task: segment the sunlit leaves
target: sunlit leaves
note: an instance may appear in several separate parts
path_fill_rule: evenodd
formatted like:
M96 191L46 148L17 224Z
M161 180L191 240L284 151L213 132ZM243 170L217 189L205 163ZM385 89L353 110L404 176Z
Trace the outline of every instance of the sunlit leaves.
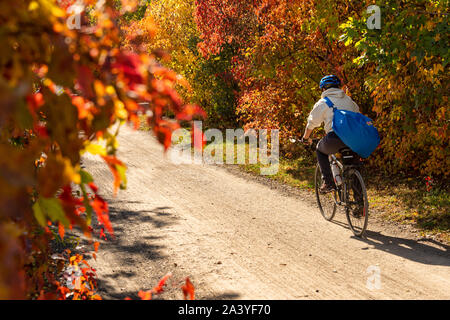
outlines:
M382 16L381 29L369 29L367 25L367 6L375 4L370 1L340 1L332 4L324 0L292 1L219 1L197 1L196 19L201 35L199 50L215 62L222 59L213 55L225 50L230 43L233 47L232 75L239 87L237 112L245 128L279 128L282 142L288 136L301 134L308 113L320 95L317 83L325 74L337 74L343 81L345 90L359 105L362 112L374 118L382 136L380 151L368 160L379 170L391 173L403 171L444 176L449 174L440 163L450 164L449 158L444 156L449 142L448 125L443 119L442 108L448 104L448 37L442 36L448 29L445 3L437 1L411 1L406 4L400 1L380 2Z
M235 124L235 98L233 90L236 89L229 73L231 54L230 50L221 51L220 55L208 60L199 53L197 45L200 40L200 33L194 20L196 8L195 0L180 1L176 0L155 0L148 6L143 19L134 21L126 30L124 45L138 52L144 50L153 54L166 66L168 66L179 74L165 74L168 79L175 80L177 90L186 102L200 104L208 115L205 120L207 125L218 127L226 127ZM186 121L190 114L196 117L201 116L198 112L192 113L193 109L189 107L177 119ZM150 35L152 30L146 30L150 26L157 26L158 30L153 39ZM155 74L159 74L159 70L155 69ZM140 38L135 35L142 34Z
M450 163L444 155L449 141L448 126L439 115L448 102L448 89L446 85L449 77L445 72L449 56L448 50L441 50L448 46L448 40L441 37L442 30L448 29L448 23L444 13L446 8L443 2L423 1L412 1L405 4L398 1L391 1L389 5L381 4L381 9L383 16L381 30L368 30L365 21L366 17L356 18L349 17L341 27L344 38L353 40L349 47L355 46L359 57L353 58L353 62L366 71L365 84L370 91L373 99L373 111L377 112L376 124L381 130L383 139L381 145L382 154L375 155L371 160L377 167L392 173L406 170L426 175L448 176L448 170L441 170Z
M122 162L115 157L113 156L105 156L107 155L103 156L102 157L109 167L113 175L114 179L114 193L116 193L119 187L123 189L126 188L126 184L127 182L125 173L126 169L126 167L123 162Z
M136 128L140 113L149 114L148 123L155 128L160 140L168 147L171 133L177 126L176 115L186 109L181 118L188 120L201 112L199 108L185 107L183 100L176 91L176 87L184 81L174 72L160 65L155 56L142 51L133 53L121 47L120 14L135 10L140 1L129 0L98 2L90 0L78 1L82 8L79 18L80 27L69 29L68 20L74 12L66 12L75 1L67 0L20 0L11 5L5 2L0 7L0 45L3 49L0 59L0 100L2 101L0 147L1 154L9 156L0 160L1 173L0 178L0 222L12 221L22 228L32 248L22 248L20 261L24 262L46 252L49 236L47 222L54 221L60 237L65 239L68 227L78 226L90 237L93 230L90 226L94 214L103 229L113 236L113 228L109 219L107 203L100 195L91 175L80 167L81 154L87 152L102 157L112 173L114 192L127 186L126 165L116 158L118 132L111 133L108 128L118 122L122 124L131 121ZM20 273L23 281L33 281L35 269L23 272L24 265L14 266L0 253L0 292L16 289L24 295L36 291L40 298L54 297L44 292L42 280L37 287L18 286L4 287L3 277L11 272ZM170 123L162 117L170 110L175 119ZM90 298L82 292L77 292L71 298ZM0 247L9 241L9 232L0 241ZM148 36L154 37L156 29L149 25ZM61 289L65 297L67 289ZM45 264L45 256L40 263ZM50 271L45 275L51 277ZM145 101L146 105L138 104Z

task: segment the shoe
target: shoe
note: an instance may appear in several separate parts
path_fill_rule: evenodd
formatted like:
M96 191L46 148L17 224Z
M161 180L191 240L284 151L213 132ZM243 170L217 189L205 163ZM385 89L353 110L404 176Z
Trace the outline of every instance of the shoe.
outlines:
M335 189L334 185L331 185L324 182L319 189L319 192L323 194L328 193L335 190Z

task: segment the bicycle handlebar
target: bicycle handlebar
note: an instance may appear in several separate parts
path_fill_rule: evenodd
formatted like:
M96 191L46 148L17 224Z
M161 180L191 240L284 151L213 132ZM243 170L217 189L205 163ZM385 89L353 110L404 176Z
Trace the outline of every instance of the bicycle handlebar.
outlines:
M308 145L301 142L301 139L299 139L295 137L291 137L290 139L289 137L290 142L295 143L301 143L310 156L314 157L316 148L318 143L321 140L316 138L315 139L311 139L312 141L311 145Z
M292 143L300 143L304 146L307 151L311 153L315 151L318 143L321 140L317 138L314 139L311 139L312 141L311 145L307 145L302 143L301 141L302 140L295 137L290 137L289 140Z

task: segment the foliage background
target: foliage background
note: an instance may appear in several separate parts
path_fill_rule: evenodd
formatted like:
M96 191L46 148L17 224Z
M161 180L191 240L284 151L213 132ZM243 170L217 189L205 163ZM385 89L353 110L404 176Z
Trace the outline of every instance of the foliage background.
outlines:
M64 238L65 230L78 226L88 235L114 231L109 221L107 203L102 199L91 175L80 167L81 154L88 152L101 156L113 174L115 190L126 187L126 165L116 158L116 132L110 129L113 124L131 122L138 128L142 113L159 141L168 149L172 131L180 126L180 122L207 115L205 127L227 128L232 127L280 129L282 145L290 135L301 135L312 106L320 95L317 82L326 74L336 74L344 81L344 90L358 103L363 113L373 118L382 138L381 144L369 160L369 165L386 174L432 177L434 182L449 186L450 166L449 131L450 112L448 107L449 73L448 1L442 0L341 0L165 0L106 0L101 8L96 7L97 1L83 0L82 29L70 30L66 24L68 17L66 10L74 0L19 0L0 3L0 102L0 234L0 298L40 299L61 298L96 299L92 269L84 268L84 286L75 292L61 284L57 278L62 266L49 259L51 242L57 236ZM381 29L368 30L366 8L374 3L381 8ZM64 258L72 265L84 265L83 257L67 252ZM102 224L99 232L90 225L94 213Z
M180 127L179 123L204 114L198 106L184 103L175 88L182 83L181 78L173 71L161 65L157 60L163 53L143 51L140 47L132 52L120 45L124 36L131 42L137 35L124 35L120 26L121 21L138 11L138 1L128 0L99 2L91 0L81 1L80 28L71 29L67 23L73 14L68 10L75 1L67 0L19 0L12 3L5 1L0 2L0 44L3 50L0 56L0 152L2 156L0 162L0 299L97 299L94 271L82 256L68 251L56 259L52 257L52 243L58 238L63 240L66 230L78 226L91 240L95 234L105 238L105 231L114 236L108 213L108 205L101 196L92 176L80 166L81 155L86 152L100 156L111 171L114 178L114 192L126 186L126 165L116 158L118 130L111 127L129 121L138 129L141 113L165 148L169 148L172 131ZM82 271L82 284L74 289L68 287L61 279L63 269L68 265ZM92 214L97 217L100 226L92 225ZM175 116L173 120L162 117L169 112ZM98 250L98 243L92 241L94 251Z
M197 2L196 17L203 42L198 45L206 55L216 53L231 43L236 54L233 58L232 73L239 86L237 113L247 128L254 127L279 128L284 139L293 134L301 134L305 124L305 119L311 108L320 95L317 83L325 74L336 74L344 81L344 89L359 105L363 113L373 118L382 138L381 145L369 161L372 166L390 174L400 173L430 175L445 179L449 178L448 168L450 164L449 152L448 63L448 1L330 1L318 0L296 1L223 1L207 0ZM374 4L381 8L381 29L369 30L366 23L368 15L365 9Z
M173 55L168 65L188 79L194 90L185 94L186 98L203 106L209 115L208 123L223 127L227 125L242 125L246 128L276 128L281 130L281 139L285 142L288 136L302 134L307 115L320 95L317 83L325 74L336 74L344 81L344 89L359 105L363 113L373 118L382 138L381 145L369 160L370 164L386 173L419 174L423 176L434 176L439 180L448 179L449 156L448 61L448 1L415 0L411 1L395 1L255 0L213 0L168 1L151 1L142 24L149 20L155 21L162 31L150 48L164 48ZM381 29L370 30L367 26L368 7L374 4L381 8Z

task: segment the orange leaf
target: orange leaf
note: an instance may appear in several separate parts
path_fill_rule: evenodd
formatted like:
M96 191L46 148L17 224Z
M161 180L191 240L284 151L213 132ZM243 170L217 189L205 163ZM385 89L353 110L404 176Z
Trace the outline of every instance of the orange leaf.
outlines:
M93 246L94 244L94 248L95 252L98 252L99 244L101 243L98 242L94 242Z
M140 300L151 300L152 298L152 293L151 291L147 291L147 292L141 290L141 291L138 292L138 296L142 299Z
M206 112L200 107L198 105L190 104L189 104L184 106L181 112L176 115L176 118L180 120L191 120L193 116L200 116L204 118L208 117L207 116Z
M119 187L122 181L122 179L117 167L118 166L120 166L126 168L126 167L123 162L119 160L114 156L102 156L102 157L108 165L113 175L114 179L114 194L116 194Z
M64 226L60 223L59 222L58 228L58 232L62 240L64 238L65 230Z
M190 300L194 300L195 298L195 297L194 293L195 289L193 285L187 276L185 285L182 286L182 289L184 297L185 300L189 299Z
M156 287L154 287L152 291L153 293L158 294L162 292L166 281L168 281L166 280L172 276L172 274L170 272L162 278Z
M153 129L157 138L159 142L163 144L165 150L166 150L170 147L171 143L171 138L172 132L169 128L161 126L154 126L154 129Z

